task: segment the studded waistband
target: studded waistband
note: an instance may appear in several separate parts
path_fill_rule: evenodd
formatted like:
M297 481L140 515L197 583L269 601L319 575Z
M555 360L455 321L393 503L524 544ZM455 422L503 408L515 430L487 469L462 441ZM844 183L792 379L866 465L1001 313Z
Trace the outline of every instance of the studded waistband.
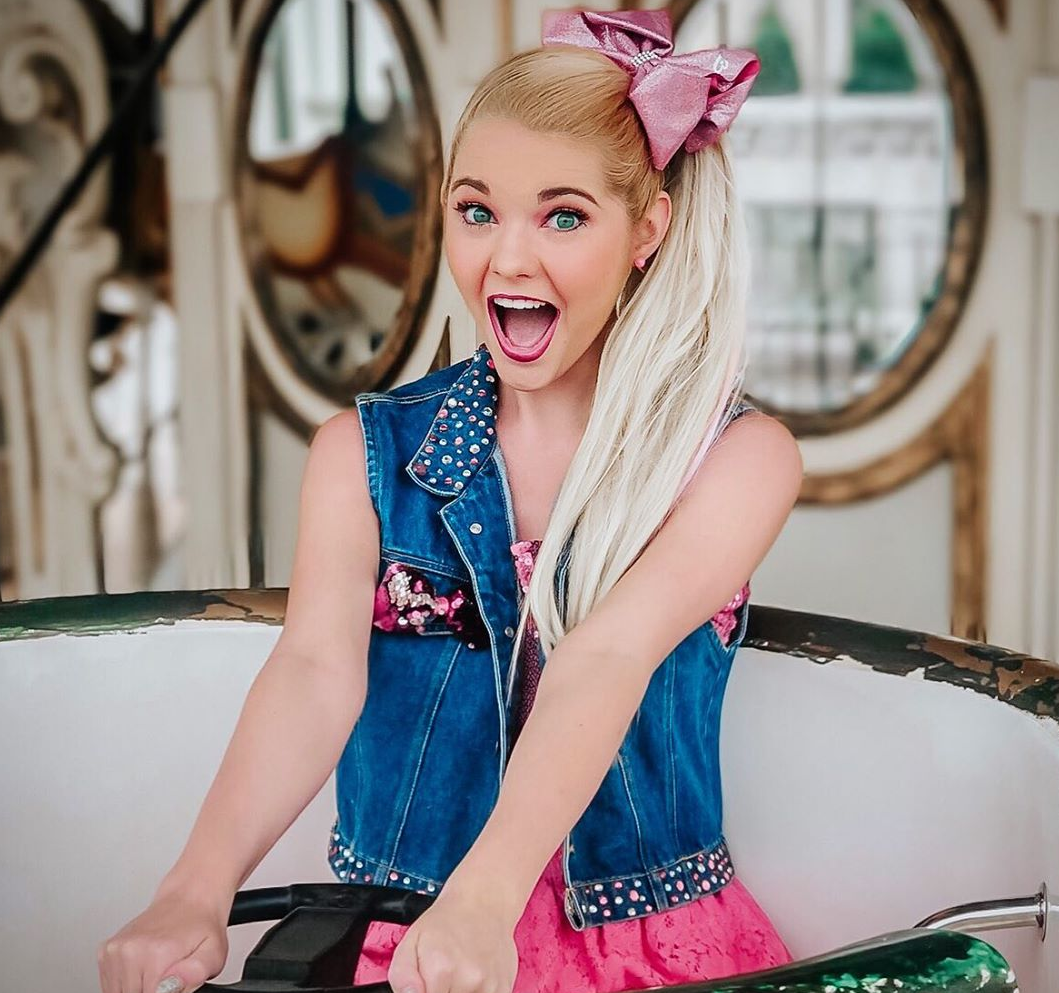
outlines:
M328 861L336 877L342 882L383 886L391 886L413 890L420 894L434 895L441 891L441 883L436 880L412 874L357 853L342 836L338 829L337 819L331 831L328 852Z
M632 919L672 908L717 892L734 878L734 869L726 843L722 839L713 846L642 875L633 875L567 887L564 899L564 909L571 926L577 931L615 921Z
M578 931L612 922L646 916L707 896L720 890L734 878L734 869L726 843L721 839L713 846L645 873L579 884L565 888L564 909L571 927ZM440 893L442 882L407 872L360 854L341 836L337 820L330 833L328 861L336 877L342 882L398 887L429 895Z

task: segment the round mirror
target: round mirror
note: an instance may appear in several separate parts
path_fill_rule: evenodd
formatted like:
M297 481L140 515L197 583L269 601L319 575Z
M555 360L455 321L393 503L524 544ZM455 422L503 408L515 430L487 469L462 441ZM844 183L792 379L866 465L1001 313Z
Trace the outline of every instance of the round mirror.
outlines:
M801 434L820 434L857 424L897 399L941 350L959 315L980 249L984 212L985 160L981 109L966 52L948 16L934 3L900 0L700 0L672 5L677 52L721 45L754 49L761 58L761 73L729 135L740 195L745 208L753 263L747 334L747 392Z
M434 283L440 242L440 138L422 68L398 6L371 0L286 0L269 8L252 40L242 89L239 140L244 143L237 166L241 233L260 314L290 366L315 389L342 403L361 390L384 387L406 354Z

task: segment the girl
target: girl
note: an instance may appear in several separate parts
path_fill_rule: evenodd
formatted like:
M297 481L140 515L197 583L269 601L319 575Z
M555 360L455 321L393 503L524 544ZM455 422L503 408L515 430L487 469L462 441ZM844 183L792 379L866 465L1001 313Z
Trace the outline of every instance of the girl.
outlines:
M777 964L789 958L768 920L736 878L721 829L718 735L721 696L747 621L748 578L772 544L796 499L803 470L795 441L783 425L740 402L747 261L723 134L759 69L752 53L727 49L674 57L664 12L551 14L541 48L512 58L484 79L457 125L443 189L446 258L482 339L472 358L395 390L358 397L357 409L332 417L313 438L303 484L301 518L284 631L256 681L188 843L147 910L99 948L103 993L189 993L224 966L226 917L235 891L336 766L338 812L328 856L339 879L439 894L412 928L372 925L354 982L388 980L398 993L515 993L623 989L702 980Z

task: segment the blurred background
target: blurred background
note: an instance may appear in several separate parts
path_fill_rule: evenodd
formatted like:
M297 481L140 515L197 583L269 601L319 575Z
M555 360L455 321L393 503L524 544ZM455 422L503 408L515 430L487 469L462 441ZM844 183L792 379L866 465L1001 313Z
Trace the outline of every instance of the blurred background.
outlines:
M435 199L450 130L477 80L507 54L538 43L543 3L521 0L0 0L0 541L0 599L13 600L102 592L286 586L290 574L301 472L313 428L365 390L387 389L469 355L475 330L440 256L441 215ZM723 44L757 50L764 68L730 135L753 244L748 393L799 435L807 472L799 507L753 582L754 601L990 642L1047 659L1059 657L1059 0L674 0L669 6L679 51ZM118 112L101 166L58 219L45 250L28 266L27 247L90 149ZM191 15L165 66L137 96L133 85L152 47L181 29L183 13Z

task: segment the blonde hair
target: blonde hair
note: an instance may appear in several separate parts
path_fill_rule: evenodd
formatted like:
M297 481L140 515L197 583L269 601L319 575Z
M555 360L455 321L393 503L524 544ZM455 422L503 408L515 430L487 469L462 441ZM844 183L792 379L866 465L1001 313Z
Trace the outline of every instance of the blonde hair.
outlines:
M601 153L607 189L626 204L632 222L639 221L664 188L673 201L671 226L644 275L633 269L620 297L622 304L604 345L590 418L553 507L521 613L513 663L532 612L545 659L565 633L580 623L634 562L668 516L704 456L728 422L741 395L745 365L744 336L748 265L745 233L724 140L692 155L679 151L663 173L652 166L643 128L628 98L629 75L605 56L572 46L550 46L518 54L489 73L474 92L457 125L446 172L446 191L457 151L470 124L481 118L513 120L532 130L589 142ZM557 589L556 570L566 547L569 561L564 590Z

